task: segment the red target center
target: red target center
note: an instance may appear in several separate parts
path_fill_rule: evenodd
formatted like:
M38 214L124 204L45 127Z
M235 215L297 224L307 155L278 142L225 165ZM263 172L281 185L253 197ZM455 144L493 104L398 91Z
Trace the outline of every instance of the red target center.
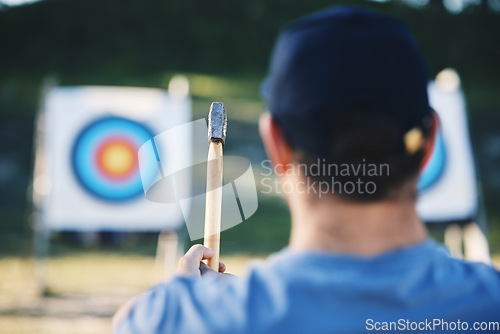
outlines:
M125 139L119 138L113 138L103 143L98 149L96 159L99 170L105 175L114 179L121 179L125 178L131 174L136 170L138 165L137 158L137 150L134 145Z

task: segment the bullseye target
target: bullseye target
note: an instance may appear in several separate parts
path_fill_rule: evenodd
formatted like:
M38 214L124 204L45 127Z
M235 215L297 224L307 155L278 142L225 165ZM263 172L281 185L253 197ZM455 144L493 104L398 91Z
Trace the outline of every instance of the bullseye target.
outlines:
M104 117L92 122L81 131L74 144L72 152L73 169L75 176L83 188L99 199L115 202L127 201L143 194L142 184L138 166L137 153L141 145L153 137L152 132L144 125L129 119L117 117Z
M138 152L140 147L162 132L188 122L191 118L191 100L187 91L182 95L173 95L162 89L136 87L75 86L71 87L52 87L45 91L42 106L44 111L36 128L40 131L36 141L44 144L37 147L36 156L37 169L33 179L41 178L49 180L45 188L39 188L40 197L39 204L43 212L43 222L53 230L117 231L153 231L178 229L184 221L180 206L176 203L161 204L148 201L145 197L140 173ZM175 139L178 143L172 147L162 149L162 164L152 165L160 176L175 164L190 165L191 157L191 133L178 133Z
M431 131L431 138L432 146L430 151L424 159L424 162L421 169L417 187L420 192L422 192L430 188L438 182L444 172L446 165L446 149L441 127L439 121L437 114L434 111L434 125Z

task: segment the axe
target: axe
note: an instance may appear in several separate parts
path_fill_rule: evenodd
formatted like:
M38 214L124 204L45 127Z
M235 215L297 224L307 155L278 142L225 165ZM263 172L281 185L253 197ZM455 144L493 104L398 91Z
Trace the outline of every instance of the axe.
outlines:
M223 103L219 102L213 102L210 107L208 119L208 133L209 149L207 163L206 203L205 214L204 246L213 249L214 253L213 257L207 260L207 265L215 271L219 271L220 236L221 224L222 188L223 184L223 149L225 142L227 126L227 115Z

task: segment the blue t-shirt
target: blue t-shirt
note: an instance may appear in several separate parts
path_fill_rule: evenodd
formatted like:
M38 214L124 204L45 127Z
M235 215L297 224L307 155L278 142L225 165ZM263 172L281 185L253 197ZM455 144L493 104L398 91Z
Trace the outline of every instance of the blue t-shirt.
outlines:
M177 334L230 333L287 333L418 333L500 333L500 273L490 266L478 263L469 263L449 257L442 247L431 240L420 244L396 250L374 257L367 257L330 253L298 252L286 249L274 255L264 263L254 266L246 277L222 282L215 279L176 277L167 283L157 285L138 300L126 319L119 324L117 333L173 333Z

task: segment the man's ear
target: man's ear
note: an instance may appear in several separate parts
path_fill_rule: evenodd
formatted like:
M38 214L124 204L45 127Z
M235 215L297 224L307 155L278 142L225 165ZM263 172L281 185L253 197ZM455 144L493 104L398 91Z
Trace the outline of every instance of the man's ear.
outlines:
M259 129L267 154L270 159L273 166L279 170L288 166L294 162L294 155L293 151L287 142L279 125L272 117L269 113L265 113L260 117L259 124ZM283 169L279 172L285 172Z

